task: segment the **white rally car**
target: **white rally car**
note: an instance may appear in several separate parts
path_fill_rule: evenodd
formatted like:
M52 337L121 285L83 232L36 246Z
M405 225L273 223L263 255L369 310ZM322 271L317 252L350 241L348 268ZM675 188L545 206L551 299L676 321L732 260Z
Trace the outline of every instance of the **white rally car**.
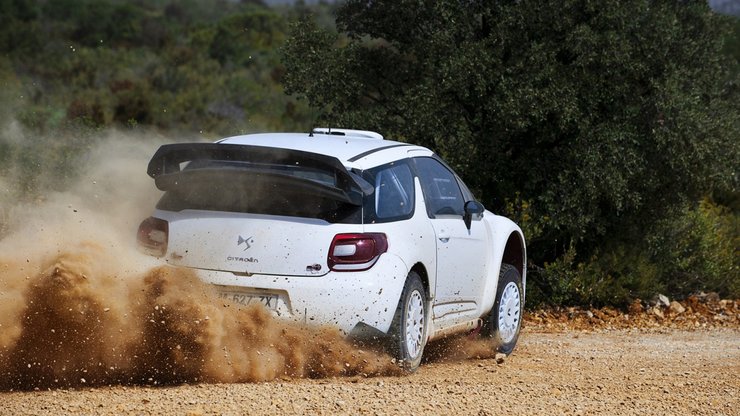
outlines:
M221 297L243 305L260 302L279 316L308 323L334 325L350 337L386 340L390 352L409 370L418 368L427 341L455 333L478 331L494 340L498 352L511 353L517 341L521 324L526 273L525 241L521 229L509 219L490 213L476 200L462 181L435 153L423 147L387 140L375 132L337 129L316 129L310 133L253 134L227 138L214 143L182 143L161 146L149 163L148 173L164 193L152 216L142 222L138 231L139 247L171 264L194 269L202 279L215 285Z

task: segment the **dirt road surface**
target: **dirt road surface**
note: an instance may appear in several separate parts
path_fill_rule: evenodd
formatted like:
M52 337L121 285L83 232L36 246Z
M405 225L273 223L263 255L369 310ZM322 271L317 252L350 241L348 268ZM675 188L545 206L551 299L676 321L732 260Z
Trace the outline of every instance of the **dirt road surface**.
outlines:
M589 332L572 329L550 333L525 327L516 352L506 359L470 359L459 362L439 360L425 363L414 375L395 377L280 380L266 383L185 385L172 387L109 387L21 392L0 392L0 415L119 415L154 415L161 414L198 415L379 414L458 414L481 415L511 414L714 415L740 415L740 328L717 328L704 330L662 329L617 329Z

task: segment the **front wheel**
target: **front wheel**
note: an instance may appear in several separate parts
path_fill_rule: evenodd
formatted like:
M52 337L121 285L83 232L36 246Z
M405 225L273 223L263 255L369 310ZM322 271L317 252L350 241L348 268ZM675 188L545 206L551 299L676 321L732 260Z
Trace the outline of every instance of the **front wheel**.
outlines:
M391 339L390 349L392 354L405 370L412 372L417 369L421 361L423 351L426 341L426 297L424 287L418 274L412 271L407 277L390 331Z
M510 354L516 345L521 327L521 320L523 312L522 295L522 285L520 273L514 266L507 264L502 264L500 272L496 298L493 308L484 319L483 334L492 338L497 351L506 354Z

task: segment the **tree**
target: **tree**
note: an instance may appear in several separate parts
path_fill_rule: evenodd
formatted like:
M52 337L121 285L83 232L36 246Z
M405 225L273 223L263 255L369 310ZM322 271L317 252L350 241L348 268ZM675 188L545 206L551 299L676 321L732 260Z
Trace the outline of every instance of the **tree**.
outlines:
M571 246L586 260L602 247L606 238L628 243L640 243L653 222L715 188L731 188L737 166L740 113L736 72L732 79L721 50L729 19L712 13L704 1L662 1L632 0L612 2L585 0L516 1L350 0L338 9L335 32L305 19L295 24L283 52L288 90L303 95L314 106L323 110L321 123L382 131L386 136L429 146L447 157L490 209L515 215L526 225L532 259L538 264L554 260Z
M681 199L698 197L701 192L730 178L737 149L733 136L738 123L733 90L726 82L726 68L720 60L722 22L702 2L658 3L635 0L610 4L578 0L540 2L424 1L350 1L338 11L337 25L343 35L336 35L305 20L297 25L284 51L289 89L305 95L312 104L325 109L325 121L383 130L387 135L432 146L451 160L494 207L502 208L504 197L512 198L517 192L535 203L535 209L552 232L561 231L580 240L606 232L615 219L654 210Z

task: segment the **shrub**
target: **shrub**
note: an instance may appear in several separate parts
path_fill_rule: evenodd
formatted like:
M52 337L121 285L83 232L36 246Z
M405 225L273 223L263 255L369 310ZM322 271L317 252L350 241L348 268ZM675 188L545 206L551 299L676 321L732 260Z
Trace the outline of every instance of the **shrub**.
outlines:
M740 257L737 252L740 245L740 216L729 208L705 199L694 207L687 207L670 214L642 232L646 236L640 244L628 243L637 240L629 231L604 243L603 247L586 260L579 257L573 244L553 262L545 263L543 267L531 266L528 282L529 307L543 304L564 305L588 305L597 306L610 305L625 306L637 298L648 299L660 292L672 298L683 298L700 291L719 293L721 297L740 298Z
M695 209L684 208L675 215L657 223L654 231L647 240L651 256L660 268L663 283L669 296L682 297L698 291L713 291L727 297L740 297L740 260L738 256L738 248L740 244L740 217L729 208L717 204L705 198Z
M600 307L606 305L627 306L634 298L649 298L663 289L658 268L643 251L636 247L621 244L606 252L595 254L586 261L578 262L576 252L572 246L554 262L545 264L544 268L534 270L528 283L530 307L545 304L554 305L587 305Z

